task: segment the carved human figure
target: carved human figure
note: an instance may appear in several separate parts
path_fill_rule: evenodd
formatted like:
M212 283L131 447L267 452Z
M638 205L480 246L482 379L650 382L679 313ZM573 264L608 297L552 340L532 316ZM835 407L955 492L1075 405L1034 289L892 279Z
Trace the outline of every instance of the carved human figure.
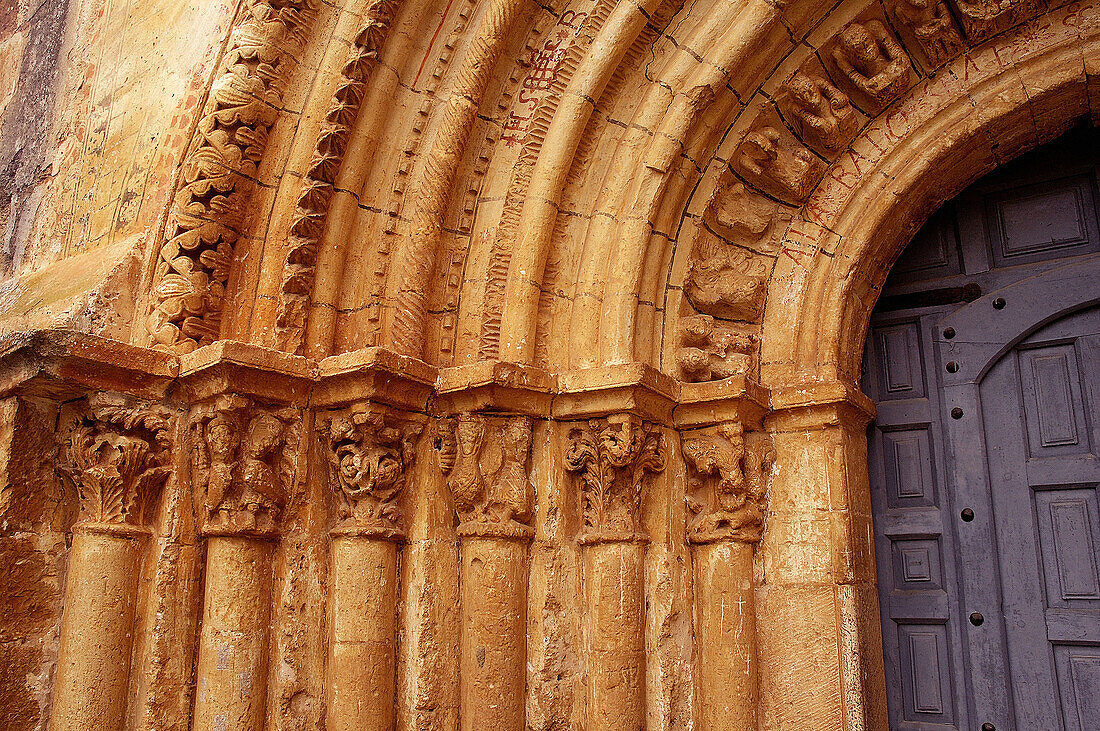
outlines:
M531 507L533 490L528 475L527 465L530 453L532 437L532 425L529 417L515 417L506 421L501 430L501 441L502 463L492 482L489 511L494 520L501 523L512 522L527 525L531 518Z
M456 418L455 431L457 450L455 464L447 483L455 502L455 507L462 519L467 520L484 515L485 506L483 501L484 481L480 465L480 451L485 438L486 424L483 418L472 414L461 414Z
M288 427L285 419L267 410L250 408L244 399L227 399L198 419L194 459L196 484L203 492L206 531L213 534L236 533L248 535L269 534L275 531L279 516L287 501L286 484L291 468L283 448L288 434Z
M757 440L751 448L747 447L743 425L738 422L729 422L718 426L716 434L706 434L683 439L682 447L691 472L689 506L697 514L688 527L689 538L694 542L708 542L724 538L749 541L758 541L763 524L767 478L775 455L767 441Z
M848 143L850 135L854 132L855 114L846 95L825 79L811 76L800 71L795 73L788 81L786 86L790 96L792 109L795 118L794 122L804 141L812 146L831 152L839 151Z
M842 30L838 37L838 43L832 54L834 60L841 71L857 88L880 107L887 105L907 90L909 81L909 60L901 46L890 36L881 22L871 21L866 23L851 23Z
M943 0L897 0L895 7L896 16L914 35L932 66L938 66L948 60L962 50L963 44L951 15Z
M738 159L742 170L765 190L794 201L803 201L808 194L813 181L812 175L815 159L809 151L803 148L783 149L780 144L780 133L775 127L765 126L746 136L739 148Z
M678 353L678 359L684 380L694 382L724 379L736 375L747 375L752 367L752 357L756 340L752 335L740 332L730 324L720 323L711 316L706 314L682 316L680 323L681 347Z
M465 529L481 533L487 530L491 533L501 530L510 535L529 535L533 491L528 476L528 464L531 446L532 422L528 416L492 418L473 413L463 413L456 418L452 436L446 436L454 445L453 461L445 455L442 467L450 474L447 484L454 498L456 510Z

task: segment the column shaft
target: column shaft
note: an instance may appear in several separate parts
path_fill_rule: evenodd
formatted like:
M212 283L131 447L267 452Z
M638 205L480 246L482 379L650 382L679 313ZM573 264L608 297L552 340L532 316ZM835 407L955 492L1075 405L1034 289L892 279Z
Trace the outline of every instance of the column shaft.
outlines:
M272 542L258 538L233 536L211 536L207 542L206 586L197 670L197 689L193 730L198 731L261 731L264 725L268 667L268 629L272 596Z
M461 593L462 621L460 678L461 690L460 718L462 731L522 731L525 727L527 561L527 539L492 536L464 536L461 543L462 555Z
M753 582L753 544L728 540L694 546L696 605L697 686L700 729L706 730L757 731L758 673Z
M390 731L394 726L396 660L397 584L398 544L391 540L354 535L334 536L331 544L333 569L330 591L330 610L333 624L328 675L330 683L327 726L332 731Z
M100 531L94 527L78 526L74 530L61 631L60 659L58 664L50 726L53 731L80 729L111 731L123 728L126 712L134 626L135 603L144 533L128 535Z
M637 541L594 542L584 547L585 595L588 622L587 633L589 731L640 731L645 728L645 649L644 544Z

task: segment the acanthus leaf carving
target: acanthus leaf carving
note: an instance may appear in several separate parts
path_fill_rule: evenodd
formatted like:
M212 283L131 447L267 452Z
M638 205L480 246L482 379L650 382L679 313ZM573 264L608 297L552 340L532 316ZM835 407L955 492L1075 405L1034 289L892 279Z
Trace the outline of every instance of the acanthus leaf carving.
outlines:
M337 499L336 532L400 540L404 534L400 525L400 498L406 486L407 472L415 458L415 441L422 429L421 423L376 406L355 407L330 415L319 423L329 463L330 485Z
M171 465L175 418L171 410L162 405L138 401L116 394L101 392L89 396L68 431L62 446L57 471L78 493L80 504L79 524L92 525L124 532L146 530L157 495L172 472Z
M248 0L232 30L223 71L213 83L205 112L197 125L196 137L182 164L182 186L175 195L169 217L166 238L159 251L151 288L154 300L146 321L152 346L159 349L183 354L219 338L223 298L254 179L267 144L270 129L278 116L284 89L315 16L321 0Z
M580 474L583 494L583 531L580 537L582 544L621 540L641 540L645 537L641 529L641 503L647 475L664 471L667 460L667 450L665 439L658 426L631 414L616 414L575 425L569 429L566 469Z
M710 543L725 540L757 543L762 535L768 480L775 457L773 450L765 435L759 434L749 443L742 423L728 422L718 426L713 433L694 434L682 438L682 449L689 474L688 505L695 515L688 525L688 540L694 543Z
M201 496L203 534L271 537L278 534L282 515L289 501L295 478L295 464L301 417L297 409L290 407L270 407L256 404L246 397L227 394L194 408L192 420L193 438L192 464L194 485Z
M442 466L448 475L447 483L460 521L459 535L480 535L528 539L534 534L530 524L533 516L533 489L528 475L533 423L531 418L526 416L491 417L475 413L461 413L453 421Z

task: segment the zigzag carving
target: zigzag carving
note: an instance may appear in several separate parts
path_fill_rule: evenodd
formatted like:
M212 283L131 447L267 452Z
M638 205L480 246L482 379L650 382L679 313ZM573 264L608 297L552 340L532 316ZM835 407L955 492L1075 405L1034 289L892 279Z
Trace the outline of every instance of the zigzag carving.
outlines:
M392 21L396 4L395 0L373 0L364 13L362 26L356 37L348 60L342 70L342 80L334 94L308 170L303 180L290 233L290 247L284 262L279 306L276 324L276 348L299 354L304 346L304 331L313 287L317 248L323 231L336 179L347 148L351 127L355 122L367 88L367 81L377 64L379 53Z
M224 293L253 182L268 142L268 133L279 114L285 86L292 73L316 15L321 0L247 0L231 32L222 74L214 81L197 134L182 165L182 187L177 191L171 208L165 240L159 252L152 284L154 303L146 321L154 348L183 354L218 339Z

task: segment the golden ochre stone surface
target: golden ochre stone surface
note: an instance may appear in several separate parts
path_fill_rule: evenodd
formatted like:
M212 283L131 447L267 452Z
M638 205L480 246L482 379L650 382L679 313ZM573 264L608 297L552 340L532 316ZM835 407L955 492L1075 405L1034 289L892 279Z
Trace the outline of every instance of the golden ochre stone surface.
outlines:
M500 729L885 729L886 723L864 428L874 409L855 384L868 315L893 259L930 213L978 176L1099 113L1100 3L1047 0L721 1L337 0L1 0L0 8L0 657L0 728L18 730Z

